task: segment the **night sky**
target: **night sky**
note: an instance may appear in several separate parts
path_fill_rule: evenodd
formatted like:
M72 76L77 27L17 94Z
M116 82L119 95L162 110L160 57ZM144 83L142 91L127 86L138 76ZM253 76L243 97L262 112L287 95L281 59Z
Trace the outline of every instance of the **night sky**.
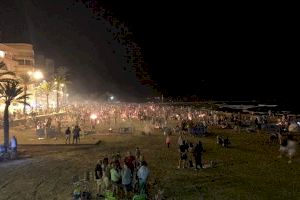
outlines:
M269 5L204 5L193 3L173 2L163 4L159 1L95 1L55 0L51 1L31 0L22 1L18 0L0 0L0 26L3 42L29 42L34 44L36 53L43 53L48 57L53 58L58 66L66 66L71 69L72 89L84 94L109 91L123 97L133 96L138 97L163 93L167 96L192 95L196 94L205 99L266 100L286 100L288 95L290 100L298 99L297 88L298 75L295 70L299 65L294 48L296 27L293 22L294 18L293 14L274 9ZM124 63L123 55L124 47L111 41L111 33L107 31L107 27L101 20L97 19L97 12L91 8L86 8L87 2L94 2L94 5L103 7L113 16L126 24L128 28L133 34L132 40L140 46L143 59L142 69L150 77L151 81L146 82Z

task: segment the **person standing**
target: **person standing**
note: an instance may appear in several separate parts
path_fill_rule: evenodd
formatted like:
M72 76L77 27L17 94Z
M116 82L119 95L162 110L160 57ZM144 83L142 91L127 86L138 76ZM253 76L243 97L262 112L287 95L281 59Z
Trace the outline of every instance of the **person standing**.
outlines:
M10 141L10 147L12 151L17 152L17 140L15 136L13 136Z
M112 187L114 194L117 194L118 192L118 188L120 184L122 181L121 173L120 172L117 167L115 163L112 163L112 168L110 170L110 175L111 179Z
M199 141L199 142L196 146L194 150L195 166L195 167L197 170L199 165L201 169L203 168L202 163L202 156L203 150L204 152L203 146L201 141Z
M122 184L124 189L125 195L127 198L128 196L128 191L129 193L132 189L132 174L130 169L126 163L124 163L123 169L121 171Z
M168 149L170 146L170 136L171 135L167 134L166 138L166 142Z
M178 141L177 141L179 148L182 144L183 146L183 141L182 134L180 134L178 138Z
M66 144L70 144L70 140L71 132L70 127L68 127L65 132L66 139L65 142Z
M136 159L139 159L140 155L141 155L139 147L136 147L135 154Z
M136 162L136 158L132 155L130 151L129 152L128 150L127 155L124 159L124 162L126 165L131 171L132 174L134 171L135 166Z
M138 171L137 174L139 182L139 193L142 194L146 194L146 188L148 177L150 172L147 166L147 165L146 161L142 161L141 164L141 166Z
M76 143L80 141L80 140L79 136L80 138L80 132L81 130L78 125L76 125L73 131L73 145L75 140L75 144L78 144Z
M188 157L187 158L187 153L188 147L185 141L184 139L182 145L179 146L179 158L178 165L178 169L183 168L187 167L186 166L186 162Z

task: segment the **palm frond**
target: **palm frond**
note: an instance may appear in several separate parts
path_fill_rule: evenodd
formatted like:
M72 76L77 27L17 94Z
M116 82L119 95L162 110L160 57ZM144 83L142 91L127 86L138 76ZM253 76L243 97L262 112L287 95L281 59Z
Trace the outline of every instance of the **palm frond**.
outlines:
M0 77L3 76L8 75L15 76L15 73L10 71L5 71L7 72L2 72L0 73Z
M30 107L32 106L28 103L24 101L19 100L14 102L17 102L15 103L25 104L26 106L30 106Z
M6 64L2 61L0 63L0 69L5 68L6 68Z
M10 78L0 78L0 82L8 82L16 79ZM0 75L0 77L1 77L1 76Z
M20 82L25 85L28 85L31 81L31 77L27 74L24 74L20 75L19 79L20 77Z
M10 102L15 101L19 101L20 99L24 100L29 95L20 95L23 93L23 89L20 85L19 81L15 80L9 80L5 82L0 84L0 97L6 101Z
M20 100L23 99L21 100L28 99L29 99L30 94L28 94L24 95L26 94L19 96L14 99L16 100Z
M15 73L10 71L7 71L7 67L5 63L2 61L0 63L0 70L6 70L4 72L0 72L0 77L4 76L7 75L15 76ZM0 78L0 82L2 82L1 78Z

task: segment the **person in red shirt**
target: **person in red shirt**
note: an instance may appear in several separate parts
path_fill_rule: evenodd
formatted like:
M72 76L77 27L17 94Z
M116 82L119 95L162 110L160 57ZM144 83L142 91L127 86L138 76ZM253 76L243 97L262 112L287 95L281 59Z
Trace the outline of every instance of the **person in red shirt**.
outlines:
M166 142L168 149L170 146L170 136L171 135L167 134L166 138Z
M129 150L127 153L127 156L125 157L124 162L128 167L130 169L132 173L134 172L135 164L135 158L131 153Z

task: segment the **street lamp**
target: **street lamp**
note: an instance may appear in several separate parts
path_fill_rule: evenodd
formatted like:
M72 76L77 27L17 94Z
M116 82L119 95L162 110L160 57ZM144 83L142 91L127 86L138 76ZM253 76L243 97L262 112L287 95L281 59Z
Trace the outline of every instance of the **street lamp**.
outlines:
M37 70L38 71L28 71L27 74L35 80L37 81L43 79L44 77L43 73L41 71Z
M40 71L37 71L33 72L33 78L36 80L40 80L44 78L43 73Z

